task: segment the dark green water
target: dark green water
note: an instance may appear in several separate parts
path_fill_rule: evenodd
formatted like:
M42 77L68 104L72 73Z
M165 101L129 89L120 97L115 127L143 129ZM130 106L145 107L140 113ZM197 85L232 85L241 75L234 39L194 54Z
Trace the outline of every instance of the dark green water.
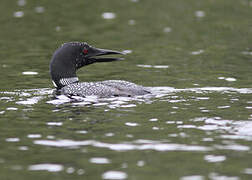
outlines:
M20 180L103 179L124 179L137 180L141 179L218 180L235 180L252 179L252 20L252 0L183 0L179 1L175 0L75 0L12 1L2 0L0 4L0 77L0 180ZM93 97L80 102L71 102L65 97L52 98L53 89L48 70L50 58L55 49L67 41L85 41L96 47L119 50L131 50L125 61L91 65L80 70L77 74L82 81L95 81L113 79L127 80L152 88L153 95L145 97L97 99ZM110 12L115 14L107 14L113 19L103 19L104 12Z

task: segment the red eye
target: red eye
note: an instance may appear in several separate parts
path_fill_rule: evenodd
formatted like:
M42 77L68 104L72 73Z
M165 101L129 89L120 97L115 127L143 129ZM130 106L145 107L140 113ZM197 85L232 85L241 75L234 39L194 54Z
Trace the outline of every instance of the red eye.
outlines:
M84 54L88 54L88 50L86 49L84 49L83 52Z

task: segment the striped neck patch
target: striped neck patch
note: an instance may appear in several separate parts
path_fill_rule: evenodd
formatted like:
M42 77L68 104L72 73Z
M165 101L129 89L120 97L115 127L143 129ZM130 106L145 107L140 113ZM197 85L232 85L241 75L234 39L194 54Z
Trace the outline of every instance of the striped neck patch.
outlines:
M79 81L78 78L79 77L73 77L69 78L64 78L60 79L59 83L60 81L60 85L61 84L64 86L74 83Z

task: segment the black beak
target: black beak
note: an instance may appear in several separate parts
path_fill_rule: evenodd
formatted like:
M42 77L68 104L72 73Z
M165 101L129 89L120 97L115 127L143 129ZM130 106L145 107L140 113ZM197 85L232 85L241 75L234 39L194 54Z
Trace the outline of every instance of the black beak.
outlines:
M123 58L119 58L109 57L103 58L105 57L100 57L98 56L109 55L119 54L124 55L124 53L117 51L112 50L102 49L91 47L89 47L87 57L88 59L92 59L93 62L107 62L121 60L125 59Z

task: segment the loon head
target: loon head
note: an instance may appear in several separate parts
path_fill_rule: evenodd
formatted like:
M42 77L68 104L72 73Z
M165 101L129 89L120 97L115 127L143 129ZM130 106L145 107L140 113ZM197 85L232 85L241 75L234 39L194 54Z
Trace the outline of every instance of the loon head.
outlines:
M99 56L113 54L123 54L122 52L110 50L96 48L91 46L84 42L71 42L69 43L65 43L59 48L55 51L52 57L50 64L50 73L54 86L58 89L59 89L69 84L73 83L78 82L78 78L76 74L77 69L78 69L86 65L87 65L98 62L107 62L119 60L123 60L122 58L106 57L108 58L101 57L97 57Z

